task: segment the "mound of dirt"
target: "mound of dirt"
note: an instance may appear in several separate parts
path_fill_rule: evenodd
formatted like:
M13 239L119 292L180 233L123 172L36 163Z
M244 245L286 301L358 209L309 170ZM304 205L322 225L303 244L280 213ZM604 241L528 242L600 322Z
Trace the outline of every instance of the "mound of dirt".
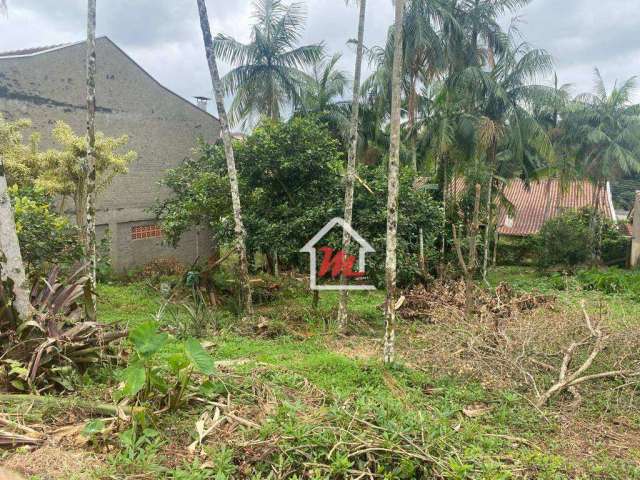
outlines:
M399 310L399 314L406 319L432 322L445 319L452 314L458 316L463 315L465 307L465 281L459 281L443 283L439 282L427 287L419 286L404 293L404 301ZM482 288L476 288L474 294L474 311L483 317L500 318L509 318L518 313L534 310L543 306L548 306L554 303L556 297L535 293L517 293L507 283L501 283L492 291Z

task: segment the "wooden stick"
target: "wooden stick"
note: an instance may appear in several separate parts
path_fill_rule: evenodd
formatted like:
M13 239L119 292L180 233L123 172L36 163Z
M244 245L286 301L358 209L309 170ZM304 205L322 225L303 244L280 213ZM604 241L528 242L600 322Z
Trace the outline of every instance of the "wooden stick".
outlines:
M145 407L138 407L120 406L113 404L96 403L91 401L83 400L71 397L63 397L43 396L24 394L0 394L0 403L30 402L33 403L46 403L50 402L57 405L62 405L70 408L77 407L89 413L96 414L103 414L112 416L116 416L120 412L130 415L136 413L141 413L145 411Z

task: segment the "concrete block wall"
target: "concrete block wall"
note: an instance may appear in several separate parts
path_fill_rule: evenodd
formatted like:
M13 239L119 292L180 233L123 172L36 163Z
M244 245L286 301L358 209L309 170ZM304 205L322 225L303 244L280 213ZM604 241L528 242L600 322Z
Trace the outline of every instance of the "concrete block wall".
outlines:
M97 223L104 234L105 229L118 233L118 242L112 241L112 263L117 272L143 265L156 258L175 258L184 263L191 263L199 255L204 260L208 257L210 242L208 233L188 232L175 250L158 239L130 240L131 226L156 223L149 210L157 200L166 199L170 193L158 184L169 169L175 168L191 155L199 137L211 143L219 138L219 123L217 119L162 86L107 37L97 39L97 130L111 136L129 135L129 143L125 149L138 152L138 160L130 166L129 174L116 177L111 185L98 195ZM30 118L33 124L32 130L42 135L41 149L57 148L49 134L58 119L68 123L78 135L86 129L85 84L85 42L76 44L28 55L0 56L0 111L7 119ZM73 217L73 210L65 212Z

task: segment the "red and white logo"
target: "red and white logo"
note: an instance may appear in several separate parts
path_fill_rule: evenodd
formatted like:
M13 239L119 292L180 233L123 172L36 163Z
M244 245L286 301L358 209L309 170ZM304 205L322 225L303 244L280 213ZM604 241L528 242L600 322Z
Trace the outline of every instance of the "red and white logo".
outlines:
M322 278L337 280L343 275L349 280L354 281L365 279L366 275L366 254L375 252L372 246L341 218L337 217L327 223L300 251L310 254L310 289L315 290L375 290L375 286L358 283L336 284L318 284L318 280ZM317 247L335 226L339 226L350 235L351 239L359 245L359 253L358 257L346 254L343 250L337 249L327 246ZM318 270L318 252L323 256ZM358 260L358 268L354 271L356 260Z

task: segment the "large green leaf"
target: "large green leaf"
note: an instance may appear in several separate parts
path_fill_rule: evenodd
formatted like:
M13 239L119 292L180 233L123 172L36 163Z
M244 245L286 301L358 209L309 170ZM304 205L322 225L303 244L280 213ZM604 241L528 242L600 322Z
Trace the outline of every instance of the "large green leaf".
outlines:
M139 363L135 363L125 369L123 375L124 387L121 392L123 396L127 396L131 397L136 395L144 386L146 381L146 372L144 366Z
M204 374L209 375L214 373L215 367L213 359L196 339L190 338L185 342L184 347L186 356L197 371Z
M97 434L101 433L105 430L106 426L105 421L98 419L90 421L86 424L82 432L84 436L90 437Z
M139 325L129 333L129 339L135 347L137 353L144 358L149 358L163 347L168 342L168 335L163 333L158 333L156 324L152 320Z

